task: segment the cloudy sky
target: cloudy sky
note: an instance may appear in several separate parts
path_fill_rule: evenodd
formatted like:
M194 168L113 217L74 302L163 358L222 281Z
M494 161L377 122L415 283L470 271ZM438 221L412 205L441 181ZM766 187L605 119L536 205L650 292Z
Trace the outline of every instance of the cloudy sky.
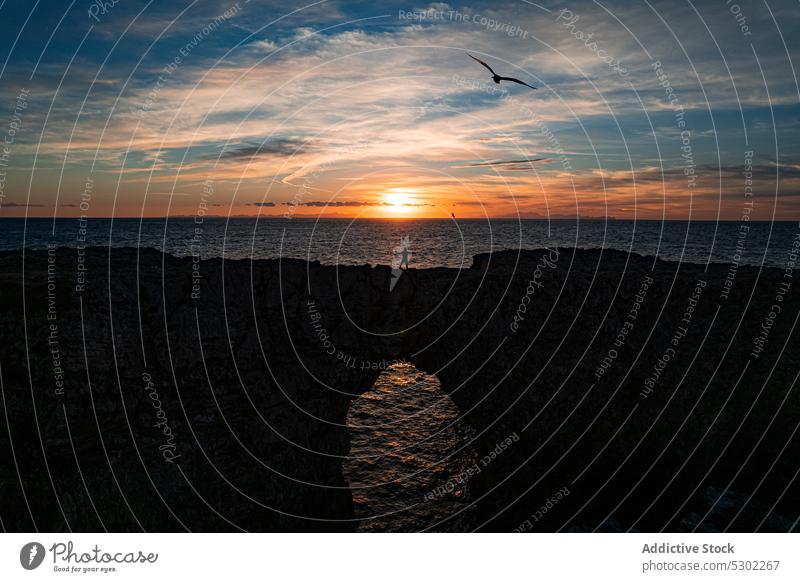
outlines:
M800 93L794 65L798 55L800 6L796 0L589 2L472 2L464 3L233 1L0 1L0 87L0 216L154 216L195 214L389 217L518 216L732 219L800 219ZM492 82L489 72L465 53L487 61L499 74L518 78L539 88Z

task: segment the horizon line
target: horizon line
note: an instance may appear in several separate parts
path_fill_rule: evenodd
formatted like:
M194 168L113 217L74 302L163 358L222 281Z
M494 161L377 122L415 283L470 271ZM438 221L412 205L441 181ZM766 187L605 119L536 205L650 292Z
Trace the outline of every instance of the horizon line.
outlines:
M192 220L201 219L198 224L207 219L245 219L252 220L256 219L271 220L325 220L352 221L356 219L363 221L468 221L503 220L572 221L651 222L742 222L741 219L707 218L629 218L594 216L516 216L468 217L454 219L441 217L364 217L296 215L289 217L281 215L240 215L205 215L200 217L192 215L136 216L94 216L90 217L72 216L0 216L0 220L106 220L166 220L171 219ZM775 218L773 219L754 219L746 222L772 223L779 222L800 222L800 218Z

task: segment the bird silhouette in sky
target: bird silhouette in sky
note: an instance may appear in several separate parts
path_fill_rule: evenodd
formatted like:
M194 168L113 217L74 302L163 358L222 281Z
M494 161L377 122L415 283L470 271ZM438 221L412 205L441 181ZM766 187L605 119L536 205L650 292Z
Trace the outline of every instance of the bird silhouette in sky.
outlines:
M532 86L518 79L514 78L501 76L497 75L494 71L488 64L481 60L467 53L470 57L481 64L489 70L492 74L492 80L497 84L504 80L517 83L528 87L535 90L537 87Z

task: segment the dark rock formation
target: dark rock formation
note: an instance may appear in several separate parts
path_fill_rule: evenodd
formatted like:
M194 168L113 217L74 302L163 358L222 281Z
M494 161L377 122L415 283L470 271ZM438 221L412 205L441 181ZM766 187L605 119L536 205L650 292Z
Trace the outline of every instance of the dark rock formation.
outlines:
M351 496L340 471L349 447L345 418L351 399L370 387L388 361L404 358L438 377L477 434L476 452L489 460L470 483L483 530L583 530L790 529L798 512L798 399L794 385L800 366L796 325L799 302L783 270L740 267L731 281L729 266L668 263L612 251L509 252L477 257L471 269L409 269L389 293L389 268L323 266L299 261L236 261L180 259L150 250L61 249L50 252L0 254L0 368L3 414L0 418L0 518L7 531L183 530L346 531L353 529ZM496 453L496 446L514 433L521 438Z

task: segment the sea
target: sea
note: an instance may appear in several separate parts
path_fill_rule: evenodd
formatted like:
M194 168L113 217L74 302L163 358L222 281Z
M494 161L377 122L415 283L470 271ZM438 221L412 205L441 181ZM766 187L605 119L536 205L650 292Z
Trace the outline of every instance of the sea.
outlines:
M463 422L454 403L442 389L438 377L420 371L409 363L399 362L394 364L376 380L375 385L352 403L348 413L347 424L351 437L351 451L343 466L344 478L349 482L353 496L355 517L360 520L357 531L370 532L411 532L424 531L457 532L471 531L479 525L476 519L469 480L478 457L471 445L475 432Z
M6 218L0 220L0 250L44 249L51 245L73 247L85 246L142 247L157 249L177 256L224 257L235 259L290 258L318 261L324 264L393 264L399 248L405 248L410 256L409 267L438 267L469 268L475 254L510 249L534 249L554 246L599 249L615 249L668 260L705 264L711 262L729 263L735 259L742 264L783 266L798 230L798 222L755 222L587 220L493 220L384 219L241 218L179 217L175 218L142 219Z
M469 268L475 254L502 250L565 247L620 250L668 260L705 264L715 262L785 267L800 226L797 222L629 221L619 220L378 220L238 218L187 218L157 219L0 219L0 250L45 249L51 246L147 247L180 256L221 257L236 259L295 258L335 265L396 265L398 252L405 252L409 267ZM343 474L351 488L359 531L468 531L480 526L475 521L474 501L465 471L475 462L471 429L462 420L454 403L442 389L438 379L405 363L393 363L351 406L347 419L352 442L350 454L343 462Z

